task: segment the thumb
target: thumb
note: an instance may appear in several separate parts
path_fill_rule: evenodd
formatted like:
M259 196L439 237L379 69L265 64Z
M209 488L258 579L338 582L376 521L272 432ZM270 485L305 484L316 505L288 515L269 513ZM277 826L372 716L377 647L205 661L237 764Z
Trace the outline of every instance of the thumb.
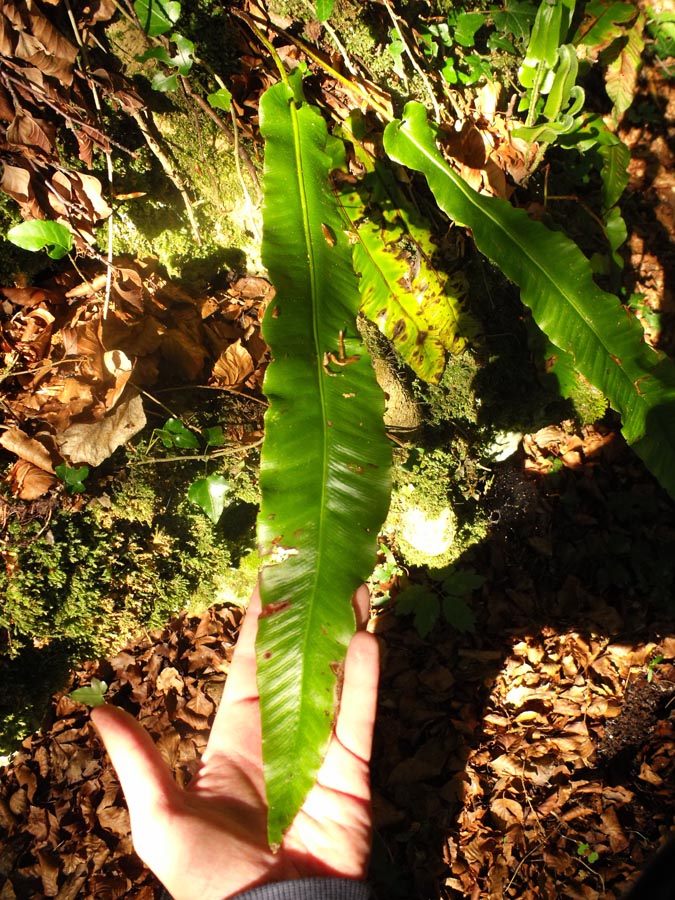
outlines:
M91 710L91 718L104 744L119 778L129 809L133 825L137 825L151 813L152 809L169 804L180 791L168 767L147 731L127 712L115 706L105 704Z

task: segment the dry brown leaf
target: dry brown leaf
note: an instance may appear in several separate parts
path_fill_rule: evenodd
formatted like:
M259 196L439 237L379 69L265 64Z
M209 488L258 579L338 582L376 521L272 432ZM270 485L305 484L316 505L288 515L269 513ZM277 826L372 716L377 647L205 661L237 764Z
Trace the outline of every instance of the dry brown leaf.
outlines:
M58 857L56 853L45 849L38 849L36 854L38 859L39 872L45 897L55 897L58 893L58 878L59 872Z
M108 372L112 375L115 380L115 386L106 393L106 408L111 409L115 406L122 394L131 376L133 369L133 364L127 355L120 350L113 350L104 352L104 364Z
M25 148L30 148L41 152L48 159L54 151L55 135L54 128L43 121L23 113L16 115L6 132L6 139L9 144L21 145ZM29 155L24 152L24 156Z
M615 806L609 806L604 809L601 814L604 834L608 837L611 849L613 853L621 853L629 846L629 842L619 820Z
M217 383L227 387L234 387L243 383L248 376L254 371L254 365L250 354L247 349L243 347L240 338L223 351L213 367L212 375Z
M184 683L183 678L175 667L169 666L161 670L157 679L156 686L156 690L161 693L165 694L172 690L176 690L179 694L183 692Z
M0 437L0 445L20 458L29 462L34 466L48 473L54 473L51 457L47 449L43 444L27 435L18 428L13 427L6 430Z
M521 824L524 820L524 813L521 804L515 800L503 797L496 797L490 804L490 811L496 825L501 831L505 831L514 825Z
M145 427L147 421L140 396L134 395L122 400L112 412L96 423L79 423L72 425L57 437L57 443L62 454L74 464L84 464L98 466L112 455L116 449L124 444Z
M20 203L26 203L31 195L30 182L30 173L25 167L13 165L4 163L2 177L0 180L0 188L6 193Z

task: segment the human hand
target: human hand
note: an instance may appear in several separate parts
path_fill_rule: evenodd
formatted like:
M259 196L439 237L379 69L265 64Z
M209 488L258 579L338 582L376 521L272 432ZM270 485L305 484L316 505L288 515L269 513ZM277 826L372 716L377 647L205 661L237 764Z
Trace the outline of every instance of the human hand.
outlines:
M110 704L95 708L91 715L120 778L129 809L135 850L176 900L222 900L267 882L314 877L365 878L369 859L372 827L369 768L379 672L378 644L375 637L362 629L354 635L347 652L340 709L336 727L316 783L286 835L279 851L273 855L267 843L267 812L262 765L260 712L256 680L255 640L261 599L257 587L251 598L208 744L197 772L186 790L179 787L148 733L130 714ZM368 590L364 585L355 594L354 605L359 628L365 629L369 608Z

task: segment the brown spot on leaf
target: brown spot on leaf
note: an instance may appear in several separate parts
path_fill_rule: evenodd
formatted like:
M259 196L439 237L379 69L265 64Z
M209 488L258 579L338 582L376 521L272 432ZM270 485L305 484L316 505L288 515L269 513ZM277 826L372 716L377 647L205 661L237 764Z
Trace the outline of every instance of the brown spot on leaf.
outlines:
M286 610L291 606L291 601L287 600L284 601L274 602L266 604L262 609L258 618L262 619Z

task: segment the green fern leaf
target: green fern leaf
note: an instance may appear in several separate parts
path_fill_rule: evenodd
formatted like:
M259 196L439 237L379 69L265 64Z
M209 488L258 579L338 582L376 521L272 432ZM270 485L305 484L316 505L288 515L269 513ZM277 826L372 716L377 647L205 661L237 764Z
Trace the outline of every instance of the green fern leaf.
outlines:
M376 556L376 537L388 507L390 452L383 426L384 400L355 325L360 296L342 216L328 180L332 162L326 151L327 129L319 113L303 101L298 74L290 83L271 87L261 99L261 130L266 141L263 259L277 292L262 326L273 357L264 382L269 405L261 464L262 504L257 526L260 550L270 563L261 571L262 614L259 625L257 653L270 845L278 845L314 782L329 740L335 700L335 671L343 659L355 625L350 596L372 570Z
M415 102L406 106L403 119L390 124L384 133L385 150L393 160L424 173L440 207L457 223L471 229L477 247L503 270L504 274L520 287L522 300L531 310L536 323L560 351L571 355L578 372L605 395L622 417L624 436L671 495L675 497L675 367L669 359L651 349L644 341L641 325L616 297L601 290L593 280L590 265L575 243L560 232L551 231L505 201L477 194L450 167L439 152L423 106Z

